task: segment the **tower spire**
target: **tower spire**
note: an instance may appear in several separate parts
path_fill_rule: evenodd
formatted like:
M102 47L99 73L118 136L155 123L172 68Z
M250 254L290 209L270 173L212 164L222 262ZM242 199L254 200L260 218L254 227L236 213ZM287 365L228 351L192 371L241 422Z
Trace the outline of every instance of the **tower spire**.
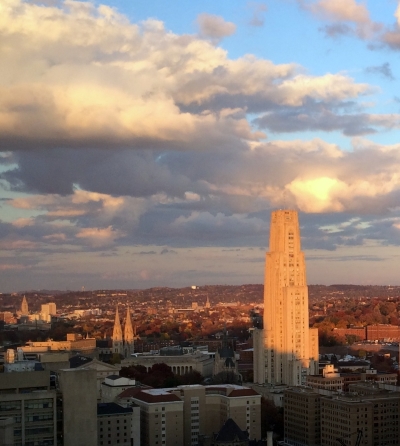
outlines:
M114 325L112 338L113 348L113 352L121 354L122 352L123 343L122 330L119 315L118 308L118 304L116 307L116 312Z
M132 325L130 312L129 305L127 307L127 312L125 325L124 330L124 338L125 342L133 342L134 338L134 334Z
M134 333L131 318L129 306L128 304L124 331L124 353L125 357L128 357L134 350Z

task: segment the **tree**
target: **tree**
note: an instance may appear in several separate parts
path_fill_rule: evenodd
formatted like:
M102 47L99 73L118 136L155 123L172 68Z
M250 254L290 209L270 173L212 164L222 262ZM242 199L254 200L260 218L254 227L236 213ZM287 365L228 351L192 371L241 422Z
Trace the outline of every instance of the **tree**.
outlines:
M261 399L261 432L262 438L266 438L267 432L273 430L275 434L278 434L279 436L283 436L283 426L284 428L283 419L283 409L275 406L275 405L272 401L268 400L263 396Z
M211 380L212 384L239 384L239 376L234 373L235 372L227 371L223 371L213 376Z
M116 364L120 364L121 362L121 355L118 353L113 353L111 359L110 358L110 362L112 365Z
M187 385L200 384L203 382L204 378L198 371L193 370L183 375L180 375L180 380L182 385Z

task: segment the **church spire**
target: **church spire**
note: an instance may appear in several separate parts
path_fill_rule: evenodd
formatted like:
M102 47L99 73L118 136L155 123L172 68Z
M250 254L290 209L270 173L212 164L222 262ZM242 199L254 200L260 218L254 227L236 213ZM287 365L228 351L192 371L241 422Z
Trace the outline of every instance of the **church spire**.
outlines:
M128 305L127 307L127 312L124 330L124 341L127 343L132 343L134 340L134 334L132 325L130 312L129 307Z
M116 353L122 353L123 338L122 335L122 329L120 321L118 309L118 305L117 305L114 325L112 338L113 348L113 352Z
M124 330L124 355L125 357L129 357L134 351L134 333L132 325L131 317L130 313L129 304L127 307L127 311Z

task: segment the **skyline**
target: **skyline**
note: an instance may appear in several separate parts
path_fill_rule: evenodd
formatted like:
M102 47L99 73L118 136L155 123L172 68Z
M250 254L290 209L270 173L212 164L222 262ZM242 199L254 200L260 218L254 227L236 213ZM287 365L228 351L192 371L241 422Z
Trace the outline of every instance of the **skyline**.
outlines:
M272 0L264 2L176 2L111 0L100 2L3 0L0 5L0 148L0 293L33 289L88 289L262 283L271 210L286 208L298 210L309 284L353 283L358 284L397 285L400 232L400 96L396 90L400 69L400 2L392 0L373 1L339 0Z

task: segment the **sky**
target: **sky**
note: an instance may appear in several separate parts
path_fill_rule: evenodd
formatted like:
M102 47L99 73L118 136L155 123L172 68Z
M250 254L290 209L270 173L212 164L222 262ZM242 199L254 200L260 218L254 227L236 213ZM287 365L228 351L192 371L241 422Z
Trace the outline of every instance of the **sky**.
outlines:
M183 287L193 285L262 283L272 209L298 209L309 284L359 284L400 285L400 3L396 0L267 0L263 2L231 0L111 0L91 2L44 0L0 0L0 292L40 289L78 290L85 289L147 288L154 286Z

